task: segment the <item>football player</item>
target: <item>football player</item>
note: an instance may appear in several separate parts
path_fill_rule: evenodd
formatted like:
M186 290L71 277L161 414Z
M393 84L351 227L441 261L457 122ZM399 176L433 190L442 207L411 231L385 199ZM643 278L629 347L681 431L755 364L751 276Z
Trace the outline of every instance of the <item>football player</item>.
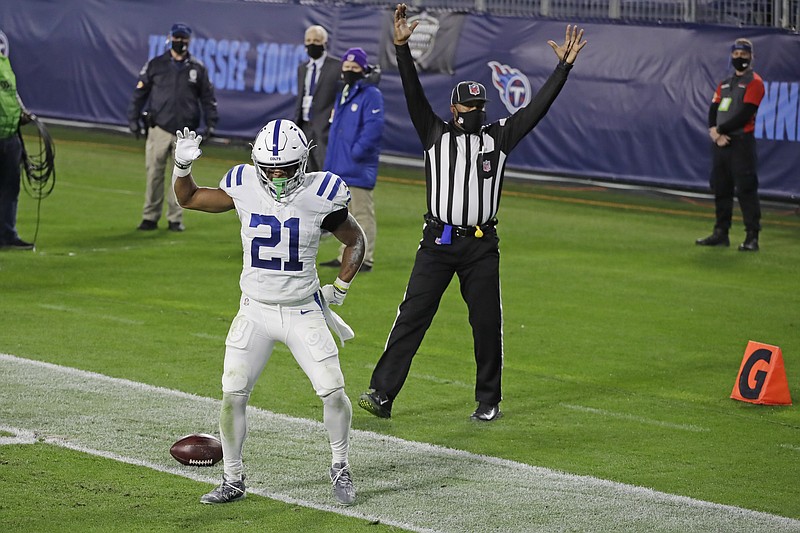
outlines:
M235 209L240 220L243 255L240 308L230 327L226 342L222 387L223 394L220 421L224 471L222 485L201 497L201 502L211 504L233 502L245 496L242 450L247 431L246 405L257 379L268 361L276 342L285 342L323 402L323 421L329 436L332 455L330 474L334 496L338 503L348 506L354 502L355 494L348 463L349 436L352 414L351 403L345 392L336 343L328 326L344 341L353 336L352 331L328 306L342 304L352 281L363 260L365 249L365 234L347 209L351 194L342 179L329 172L305 172L310 146L300 128L289 120L273 120L261 129L252 145L252 164L242 164L229 169L216 188L198 187L191 173L192 164L201 154L200 145L202 137L187 128L178 132L174 157L173 186L179 204L184 208L216 213ZM322 229L334 234L346 247L338 277L332 284L321 287L315 266Z

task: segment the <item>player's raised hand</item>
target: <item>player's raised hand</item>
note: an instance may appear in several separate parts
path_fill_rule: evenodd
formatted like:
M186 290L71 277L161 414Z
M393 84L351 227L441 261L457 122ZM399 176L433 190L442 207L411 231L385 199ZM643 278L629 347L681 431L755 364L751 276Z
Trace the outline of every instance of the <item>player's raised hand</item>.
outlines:
M175 164L178 168L185 169L190 167L194 161L202 155L202 151L199 147L203 137L186 127L181 131L176 131L177 141L174 156L174 160Z
M587 41L583 40L584 30L576 26L567 25L564 44L558 45L552 40L547 42L554 50L560 61L564 61L568 64L573 64L578 54L587 43Z
M407 22L406 15L407 6L404 4L397 4L396 10L394 14L394 45L402 45L406 43L419 23L419 21L413 22L410 26Z

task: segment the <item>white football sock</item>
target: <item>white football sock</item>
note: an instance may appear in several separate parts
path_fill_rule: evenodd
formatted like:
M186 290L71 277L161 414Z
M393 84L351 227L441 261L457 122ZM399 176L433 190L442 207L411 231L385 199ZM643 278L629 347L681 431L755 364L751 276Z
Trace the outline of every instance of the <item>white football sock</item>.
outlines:
M225 477L236 482L241 479L243 472L242 451L247 432L246 409L249 395L240 395L223 393L222 405L219 424L221 441L223 449L223 460Z
M350 400L343 389L339 389L322 399L323 403L323 421L329 436L330 444L332 452L332 464L337 463L348 463L349 441L349 437L352 415L352 408Z

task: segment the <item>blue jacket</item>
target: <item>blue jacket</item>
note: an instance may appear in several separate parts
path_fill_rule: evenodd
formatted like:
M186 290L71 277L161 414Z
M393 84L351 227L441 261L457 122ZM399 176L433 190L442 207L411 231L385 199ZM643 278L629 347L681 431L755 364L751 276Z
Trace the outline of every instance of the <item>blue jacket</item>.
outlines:
M383 98L379 88L363 80L359 80L350 90L345 103L341 103L341 90L337 96L331 127L325 161L323 168L338 175L350 186L373 189L376 183L384 117Z

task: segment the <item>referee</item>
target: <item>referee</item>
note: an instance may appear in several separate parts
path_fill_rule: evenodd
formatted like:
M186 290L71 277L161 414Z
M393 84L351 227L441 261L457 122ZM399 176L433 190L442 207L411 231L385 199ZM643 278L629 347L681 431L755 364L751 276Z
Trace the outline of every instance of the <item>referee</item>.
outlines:
M405 295L381 357L373 372L369 391L361 395L358 405L377 417L390 418L392 406L406 379L414 356L435 314L442 296L454 274L458 274L462 296L467 303L477 365L475 398L479 405L470 418L479 421L492 421L500 417L501 379L503 360L502 315L499 274L499 241L495 228L505 164L508 154L545 114L559 93L578 54L585 45L582 29L567 26L564 45L548 41L560 60L553 73L528 105L505 119L484 126L486 91L482 84L472 81L461 81L451 92L452 121L445 123L433 111L424 93L407 42L418 23L407 24L405 4L399 4L394 15L394 44L410 117L424 147L427 189L427 209L423 233Z

